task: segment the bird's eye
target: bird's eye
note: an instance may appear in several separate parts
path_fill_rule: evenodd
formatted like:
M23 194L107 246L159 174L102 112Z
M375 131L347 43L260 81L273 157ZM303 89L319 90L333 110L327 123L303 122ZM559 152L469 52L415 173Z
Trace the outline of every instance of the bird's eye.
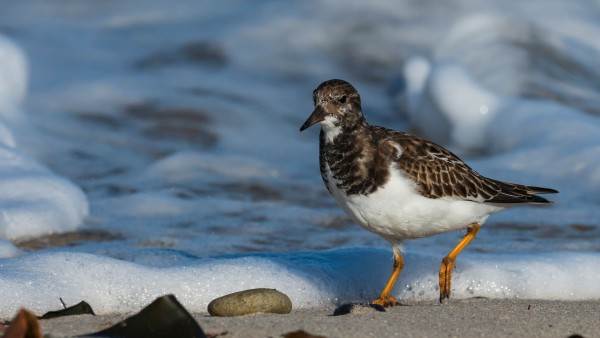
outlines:
M347 100L347 96L343 95L345 96L342 96L339 100L339 102L343 104L344 102L345 104Z

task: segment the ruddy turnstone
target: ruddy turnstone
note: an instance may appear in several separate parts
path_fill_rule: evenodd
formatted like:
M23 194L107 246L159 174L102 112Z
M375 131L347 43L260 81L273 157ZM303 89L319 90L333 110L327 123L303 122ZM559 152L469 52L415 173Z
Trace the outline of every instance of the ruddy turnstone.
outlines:
M481 226L491 214L515 205L526 204L545 204L551 202L535 194L558 193L552 189L503 182L485 177L476 172L450 151L432 142L404 133L368 124L363 115L360 97L356 89L346 81L335 79L324 82L313 92L314 110L299 130L302 131L317 123L321 124L320 141L320 169L322 178L327 188L339 206L358 224L370 231L381 236L392 244L394 261L392 273L383 291L372 303L387 306L397 305L390 293L405 264L398 246L405 240L426 237L445 232L466 229L466 235L442 261L439 273L440 302L450 297L452 272L458 255L476 236Z

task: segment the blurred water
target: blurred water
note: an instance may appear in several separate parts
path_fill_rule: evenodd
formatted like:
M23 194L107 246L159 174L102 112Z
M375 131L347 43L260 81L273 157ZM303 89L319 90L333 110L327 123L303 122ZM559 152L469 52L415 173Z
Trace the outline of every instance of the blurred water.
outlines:
M349 3L338 0L311 2L247 2L134 0L93 2L36 0L4 3L0 15L0 32L22 47L29 65L29 90L22 107L25 123L9 125L21 150L82 188L90 204L90 215L70 240L60 236L37 238L46 233L38 229L16 240L22 247L85 252L152 265L146 250L164 249L195 257L258 252L300 252L360 246L388 247L383 240L351 223L334 203L322 183L318 170L318 141L316 129L300 134L298 128L312 110L311 92L322 80L344 78L358 87L369 122L418 133L450 147L484 175L510 181L556 188L561 191L550 208L519 208L492 216L468 251L490 257L508 252L522 254L574 251L579 253L600 252L600 184L598 124L599 74L595 66L600 49L600 10L594 1L508 1L418 1ZM425 252L441 259L463 235L452 233L407 243L407 252ZM490 121L462 115L479 97L493 97L498 113ZM461 82L457 76L444 78L447 65L457 65L471 80ZM428 65L422 72L406 68L417 56ZM549 124L550 119L565 127L561 132ZM525 119L531 111L541 113L540 117Z
M337 1L246 4L242 2L224 8L215 2L124 2L92 3L35 1L9 4L1 16L5 32L24 48L31 66L30 92L25 107L35 131L20 136L20 144L56 171L83 187L91 202L91 217L86 227L122 233L129 244L152 243L185 249L201 255L240 251L290 251L330 248L340 245L386 245L380 240L348 223L322 187L317 168L317 140L315 132L297 133L298 126L311 110L310 92L318 83L331 77L347 78L360 89L369 121L401 129L408 128L403 112L394 109L393 83L402 77L402 64L411 55L432 55L437 59L458 57L482 82L497 93L539 97L560 93L554 100L583 102L564 90L543 90L543 86L562 85L569 80L556 75L561 72L573 77L592 76L573 67L586 64L563 61L578 58L578 52L558 54L562 62L544 62L543 52L554 35L583 36L577 43L595 49L589 34L596 28L594 5L553 3L541 5L447 2L442 5L432 2L338 6ZM547 237L548 230L537 225L551 223L543 213L514 232L501 225L486 230L508 239ZM461 38L459 19L486 12L494 14L479 20L484 24L498 21L512 29L480 29ZM567 224L548 225L558 234L584 239L590 236ZM595 85L582 85L592 100L598 97ZM27 22L32 13L37 17L35 26ZM167 170L157 169L173 158ZM597 225L599 220L588 220L586 224ZM515 223L510 216L501 223ZM497 250L485 244L483 251ZM510 47L518 41L524 48ZM539 86L524 86L534 80ZM524 243L527 250L536 244Z

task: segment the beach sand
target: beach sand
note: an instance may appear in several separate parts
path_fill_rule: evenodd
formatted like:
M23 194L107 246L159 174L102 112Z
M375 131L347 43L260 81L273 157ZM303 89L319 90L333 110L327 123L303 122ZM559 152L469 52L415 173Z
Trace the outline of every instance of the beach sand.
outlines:
M367 308L362 308L349 314L340 316L332 316L335 307L292 310L291 314L284 315L266 314L258 314L239 317L212 317L206 313L193 315L206 333L226 338L247 337L281 337L288 333L301 330L316 336L333 337L576 337L600 337L600 300L590 301L513 300L483 299L451 300L444 305L436 302L406 302L402 305L380 312ZM113 325L128 316L100 316L82 315L41 321L43 333L55 337L66 337L95 332Z

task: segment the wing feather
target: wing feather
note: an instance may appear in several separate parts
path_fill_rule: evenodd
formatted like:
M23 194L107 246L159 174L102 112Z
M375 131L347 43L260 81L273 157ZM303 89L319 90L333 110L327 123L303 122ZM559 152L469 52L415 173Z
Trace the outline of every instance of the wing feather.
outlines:
M556 193L554 189L543 188L509 183L487 178L481 175L471 168L457 156L448 150L434 143L408 134L379 127L374 131L381 136L380 143L391 142L401 150L401 155L394 160L396 166L409 178L416 182L421 194L430 198L450 198L480 202L501 203L549 203L551 202L535 194Z

